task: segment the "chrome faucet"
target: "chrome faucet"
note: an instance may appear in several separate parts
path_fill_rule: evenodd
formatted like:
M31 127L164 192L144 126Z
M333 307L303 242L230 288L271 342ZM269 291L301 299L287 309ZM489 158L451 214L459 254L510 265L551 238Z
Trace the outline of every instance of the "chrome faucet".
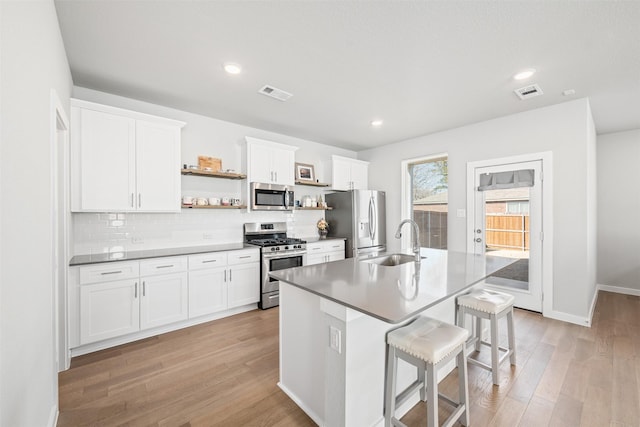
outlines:
M402 235L401 230L402 226L406 223L410 223L413 227L413 251L415 258L415 262L420 262L421 258L420 256L419 237L419 228L416 222L410 219L404 219L399 225L397 229L394 237L400 239Z

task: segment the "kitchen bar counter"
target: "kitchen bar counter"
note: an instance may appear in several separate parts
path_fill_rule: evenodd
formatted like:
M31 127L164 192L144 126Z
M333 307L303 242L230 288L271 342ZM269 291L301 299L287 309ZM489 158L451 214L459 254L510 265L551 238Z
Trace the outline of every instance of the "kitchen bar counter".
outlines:
M422 260L417 270L415 262L410 262L396 266L383 266L350 258L346 260L304 267L275 271L270 276L317 295L386 322L396 324L410 319L426 309L464 290L518 260L513 259L423 248L421 252Z
M384 266L352 259L273 272L270 276L280 281L280 388L320 426L345 427L383 426L385 353L386 333L422 314L450 323L454 322L455 296L482 282L484 278L516 261L514 260L423 248L421 253L423 257L418 269L413 261L397 266ZM398 390L402 390L415 380L416 369L400 360L398 368ZM420 400L417 389L396 412L396 418L400 418ZM455 365L451 362L438 373L442 379Z
M101 253L82 255L74 255L70 261L70 266L74 266L103 263L122 261L146 259L150 258L165 257L195 254L213 252L236 250L247 248L257 248L257 246L241 242L235 243L172 248L142 250L134 251L127 251L108 253Z

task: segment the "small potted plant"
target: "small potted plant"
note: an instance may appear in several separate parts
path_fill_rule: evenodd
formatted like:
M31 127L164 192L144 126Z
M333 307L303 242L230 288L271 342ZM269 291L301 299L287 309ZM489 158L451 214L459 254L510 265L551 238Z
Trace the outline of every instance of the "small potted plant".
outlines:
M320 240L321 239L326 239L328 233L329 225L327 221L323 218L321 218L317 223L317 227Z

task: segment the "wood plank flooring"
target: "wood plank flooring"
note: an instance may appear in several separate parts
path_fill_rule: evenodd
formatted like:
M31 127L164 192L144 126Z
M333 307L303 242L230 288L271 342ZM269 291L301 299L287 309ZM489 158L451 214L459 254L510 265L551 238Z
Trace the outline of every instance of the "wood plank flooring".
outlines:
M278 388L278 309L262 311L257 310L87 355L73 358L71 369L59 375L60 414L57 426L314 426L313 421ZM469 379L472 426L586 426L640 426L640 297L600 292L591 329L545 318L537 314L517 309L515 314L518 364L513 368L506 363L501 367L500 387L492 385L490 372L469 364ZM411 427L425 425L425 405L417 405L401 420ZM458 389L455 370L440 383L440 390L454 396ZM446 418L448 408L441 402L440 419Z

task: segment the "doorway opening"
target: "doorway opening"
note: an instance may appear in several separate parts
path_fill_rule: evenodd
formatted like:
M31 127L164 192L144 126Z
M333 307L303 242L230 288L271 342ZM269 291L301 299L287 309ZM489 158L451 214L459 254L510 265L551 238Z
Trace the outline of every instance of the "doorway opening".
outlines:
M514 263L484 280L484 286L510 293L515 297L514 306L544 313L545 309L552 301L545 301L544 295L551 299L550 256L550 236L544 228L551 225L550 184L546 185L546 177L544 173L549 166L551 161L549 153L468 163L468 207L469 213L467 221L468 246L467 250L472 253L518 259Z

